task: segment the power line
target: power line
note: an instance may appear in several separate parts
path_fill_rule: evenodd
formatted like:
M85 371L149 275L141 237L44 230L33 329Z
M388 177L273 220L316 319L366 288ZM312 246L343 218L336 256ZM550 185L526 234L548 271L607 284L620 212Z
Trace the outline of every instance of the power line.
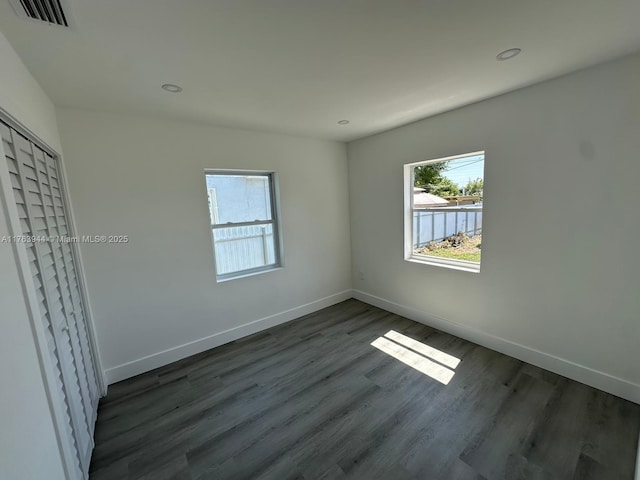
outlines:
M459 165L455 167L447 169L442 173L446 173L450 171L465 167L467 167L476 163L483 162L485 162L484 161L483 157L482 159L479 159L471 161L470 162L463 165Z

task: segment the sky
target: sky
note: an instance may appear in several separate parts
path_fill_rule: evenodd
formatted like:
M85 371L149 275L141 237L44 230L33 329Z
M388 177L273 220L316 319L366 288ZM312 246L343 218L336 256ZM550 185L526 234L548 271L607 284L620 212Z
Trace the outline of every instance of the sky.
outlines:
M443 176L448 178L462 188L466 186L469 180L474 180L477 178L484 178L484 155L475 155L477 156L466 157L448 162L448 169L441 173Z

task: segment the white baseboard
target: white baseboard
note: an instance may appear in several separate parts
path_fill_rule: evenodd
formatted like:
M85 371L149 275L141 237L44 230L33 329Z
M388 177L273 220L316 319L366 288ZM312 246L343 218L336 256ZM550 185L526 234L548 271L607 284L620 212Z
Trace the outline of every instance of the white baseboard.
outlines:
M640 385L619 378L544 352L481 331L475 328L455 323L359 290L346 290L330 296L272 315L160 352L106 370L105 375L109 384L117 382L154 369L187 357L292 320L343 301L353 297L364 302L451 334L572 379L634 402L640 404ZM640 438L639 440L635 479L640 480Z
M352 298L352 290L346 290L327 297L275 314L199 339L159 352L126 363L106 370L105 375L109 385L199 353L292 320L343 301Z
M289 321L335 304L353 297L359 300L462 338L518 359L634 402L640 404L640 385L541 351L479 330L469 326L458 324L359 290L346 290L330 296L275 314L181 345L105 370L105 375L109 384L120 381L238 339Z
M353 290L353 297L364 302L467 340L534 365L580 382L636 403L640 404L640 385L570 361L509 340L486 333L472 327L455 323L433 315L411 308L359 290Z

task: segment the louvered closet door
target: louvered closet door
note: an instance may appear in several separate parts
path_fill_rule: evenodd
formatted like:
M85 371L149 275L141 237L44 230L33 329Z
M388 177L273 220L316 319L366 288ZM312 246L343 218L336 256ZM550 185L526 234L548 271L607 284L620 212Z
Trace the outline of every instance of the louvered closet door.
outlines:
M93 443L93 433L100 391L97 380L85 317L73 249L70 243L60 240L69 237L68 221L57 162L52 156L10 127L0 121L0 132L23 235L36 237L37 241L26 243L32 278L38 298L39 312L47 338L48 352L57 375L57 383L60 397L65 404L68 433L75 448L80 469L87 476Z

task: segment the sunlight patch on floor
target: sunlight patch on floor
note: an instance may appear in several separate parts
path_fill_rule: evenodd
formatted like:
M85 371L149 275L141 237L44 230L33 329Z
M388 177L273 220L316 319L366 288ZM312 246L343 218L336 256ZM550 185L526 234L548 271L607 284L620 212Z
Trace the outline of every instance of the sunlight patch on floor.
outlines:
M421 354L439 363L452 369L456 368L460 362L460 359L439 350L416 340L393 330L391 330L383 336L389 339Z
M392 330L371 343L372 346L441 383L447 385L456 373L452 370L458 366L460 359Z

